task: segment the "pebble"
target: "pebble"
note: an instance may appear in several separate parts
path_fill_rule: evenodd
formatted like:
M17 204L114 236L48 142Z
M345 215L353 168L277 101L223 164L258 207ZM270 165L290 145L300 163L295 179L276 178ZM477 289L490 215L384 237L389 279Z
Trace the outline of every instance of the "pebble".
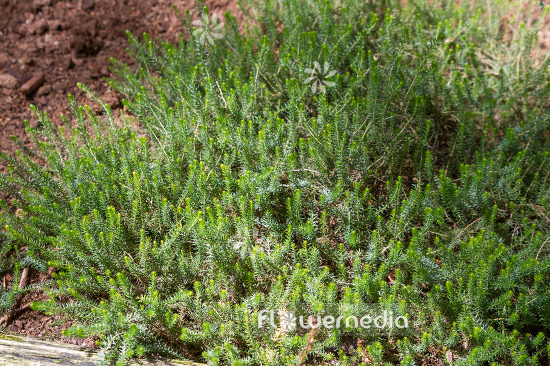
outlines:
M0 68L7 65L11 62L11 58L7 53L1 52L0 55Z
M73 68L74 68L75 64L72 57L70 57L64 62L65 69L69 70Z
M47 84L41 87L37 90L36 96L41 96L49 94L51 91L51 86Z
M34 64L34 59L31 58L27 56L22 56L18 61L19 63L24 65L33 66Z
M18 84L18 79L13 76L9 74L0 74L0 86L4 87L5 88L12 89L16 88Z
M94 1L95 0L81 0L80 3L80 8L83 10L89 10L93 8L95 4Z
M50 30L62 30L62 23L58 20L50 20L52 21L48 21L48 26Z
M34 6L38 8L45 6L51 6L52 4L52 0L34 0Z
M31 34L35 34L40 35L44 33L48 30L48 25L46 21L42 19L39 19L30 26L30 30Z

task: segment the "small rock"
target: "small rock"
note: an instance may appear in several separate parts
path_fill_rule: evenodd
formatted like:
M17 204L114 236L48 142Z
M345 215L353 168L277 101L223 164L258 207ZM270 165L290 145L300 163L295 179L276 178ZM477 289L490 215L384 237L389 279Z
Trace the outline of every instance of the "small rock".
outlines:
M52 0L34 0L33 4L35 8L40 8L46 6L51 6L52 4Z
M5 88L12 89L16 88L18 84L18 79L13 76L9 74L0 74L0 86L4 87Z
M0 53L0 68L5 66L8 65L11 61L11 57L6 53L2 53L4 52Z
M36 104L42 106L43 106L47 105L47 101L45 97L43 96L39 97L38 97L34 100L36 100Z
M41 87L37 90L36 96L41 96L49 94L51 91L51 86L47 84Z
M48 26L50 30L58 30L56 31L62 30L62 23L58 20L52 20L48 22Z
M25 21L25 25L29 25L35 20L35 16L34 14L30 14L30 15Z
M23 330L25 327L25 325L22 320L16 320L15 323L15 327L19 330Z
M79 66L80 66L87 60L80 58L76 58L78 57L73 56L71 59L74 65Z
M31 34L35 34L40 35L44 33L48 30L48 25L46 21L42 19L39 19L31 25L30 30Z
M75 64L72 57L70 57L66 60L65 65L65 69L69 70L73 68L74 68Z
M94 0L80 0L80 8L83 10L91 10L94 6L95 5Z
M121 107L122 106L121 99L116 95L113 93L109 92L101 96L101 100L105 103L109 105L112 109L116 109Z
M22 56L18 61L20 64L29 66L33 66L34 64L34 59L31 59L33 58L26 56Z

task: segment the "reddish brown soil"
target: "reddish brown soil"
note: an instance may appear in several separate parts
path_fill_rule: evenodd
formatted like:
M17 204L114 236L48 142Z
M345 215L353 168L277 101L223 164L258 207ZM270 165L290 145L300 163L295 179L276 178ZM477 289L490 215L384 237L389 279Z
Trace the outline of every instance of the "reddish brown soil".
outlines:
M102 79L110 74L108 67L111 57L127 62L131 61L126 52L127 42L126 29L139 36L146 32L155 39L159 37L166 41L176 42L179 33L185 31L170 4L174 4L182 11L194 8L194 0L0 0L0 77L12 78L13 86L2 87L0 82L0 149L5 152L13 152L15 148L9 139L12 134L26 141L23 121L27 119L36 125L37 121L29 107L32 103L43 111L47 111L54 121L58 121L61 114L68 114L67 94L74 94L77 101L88 103L76 86L77 81L83 83L96 91L106 102L115 107L120 106L120 99ZM20 86L38 72L46 73L46 81L38 90L25 98L19 90ZM213 0L204 2L211 10L221 16L228 9L234 14L238 14L237 0Z
M49 316L37 311L27 310L16 313L18 314L8 325L6 330L11 333L17 334L25 336L46 339L57 340L91 348L95 348L95 338L80 339L76 338L69 338L62 335L62 331L68 329L73 323L64 319L59 315ZM47 295L38 289L25 295L21 302L22 307L30 303L48 299ZM31 284L37 284L52 279L47 273L39 273L31 270L30 280ZM7 277L7 285L11 286L9 274Z
M61 114L69 115L67 94L73 94L78 102L91 104L75 85L80 82L95 90L102 99L116 109L121 107L120 97L111 90L103 78L109 76L110 57L132 64L126 52L127 42L125 31L129 30L140 37L145 31L154 39L160 38L166 41L175 42L184 30L170 4L174 4L182 12L190 8L195 15L194 0L0 0L0 151L12 154L16 149L9 136L14 135L25 143L29 142L24 127L24 120L28 119L32 125L37 125L38 121L29 108L30 103L48 113L54 123L59 123ZM93 346L93 340L66 339L60 333L72 324L63 320L58 316L47 316L37 311L25 310L20 312L7 327L8 331L27 336L61 340L75 344ZM220 17L228 9L240 19L236 0L207 0L204 4ZM45 82L32 94L25 96L19 91L22 85L39 71L45 73ZM23 307L31 302L46 298L39 290L26 295L20 303ZM49 279L46 274L32 273L31 285ZM10 286L10 276L0 274L0 286ZM6 166L0 163L0 173L6 171Z

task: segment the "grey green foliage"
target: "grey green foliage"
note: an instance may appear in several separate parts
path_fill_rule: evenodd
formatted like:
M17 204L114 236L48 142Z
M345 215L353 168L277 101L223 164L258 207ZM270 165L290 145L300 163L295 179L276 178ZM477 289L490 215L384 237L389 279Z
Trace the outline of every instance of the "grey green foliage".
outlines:
M445 359L448 350L458 365L547 365L550 329L550 125L548 59L524 57L534 48L533 30L518 26L517 39L506 42L506 34L476 11L487 4L462 8L449 1L437 9L420 2L403 9L395 2L292 0L248 4L250 25L246 37L240 33L235 18L227 13L222 37L204 43L187 18L189 39L174 45L129 35L130 51L140 67L133 69L114 60L117 77L111 84L126 97L125 104L140 126L114 115L107 105L100 116L72 101L73 117L56 130L46 114L37 112L43 127L29 130L37 149L2 158L10 164L10 173L0 177L0 187L15 199L10 204L22 210L17 216L4 204L1 271L24 265L40 269L55 265L57 285L49 287L50 301L34 305L39 310L65 314L79 322L68 335L101 335L105 362L122 364L130 357L151 354L192 357L217 365L297 365L305 362L308 330L289 331L257 326L260 310L293 311L298 315L361 315L387 312L409 318L408 329L320 328L306 360L314 365L333 360L338 365L389 364L419 365L427 358ZM303 70L322 67L318 72L331 80L324 93L317 94ZM2 291L1 306L8 307L14 292ZM497 62L506 58L523 60L515 67ZM479 50L484 48L497 56L489 63Z

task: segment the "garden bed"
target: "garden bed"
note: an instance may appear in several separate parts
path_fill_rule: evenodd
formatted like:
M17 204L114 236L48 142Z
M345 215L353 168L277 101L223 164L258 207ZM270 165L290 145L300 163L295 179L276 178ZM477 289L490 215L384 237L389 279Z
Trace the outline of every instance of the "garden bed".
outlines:
M8 195L0 219L1 309L7 311L0 322L27 329L21 314L31 315L30 309L74 322L62 334L76 342L97 343L101 361L123 365L137 357L160 355L222 365L278 365L458 364L548 365L550 345L550 218L550 61L545 45L546 10L542 4L476 0L462 4L445 0L363 2L243 0L243 22L227 12L224 17L198 0L192 13L180 14L185 36L176 45L127 31L131 65L113 59L110 87L122 96L120 105L82 84L78 87L92 102L85 107L79 93L69 97L72 115L61 122L32 107L38 122L26 126L32 145L20 141L21 154L0 156L10 170L0 176L0 189ZM96 2L80 1L81 11L95 9ZM84 49L101 49L94 36ZM24 89L28 91L44 78L38 76ZM55 5L41 0L40 9Z

